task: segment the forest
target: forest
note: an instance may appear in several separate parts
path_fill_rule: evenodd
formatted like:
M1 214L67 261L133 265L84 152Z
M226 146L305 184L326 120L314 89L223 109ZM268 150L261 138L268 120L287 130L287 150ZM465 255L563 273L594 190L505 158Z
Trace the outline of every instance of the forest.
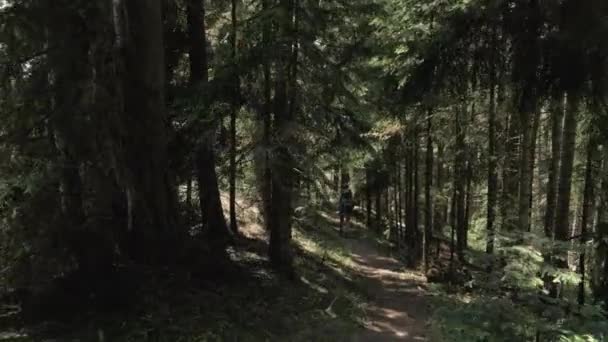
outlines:
M173 341L586 341L608 341L608 15L608 2L604 0L0 0L0 341L168 342Z

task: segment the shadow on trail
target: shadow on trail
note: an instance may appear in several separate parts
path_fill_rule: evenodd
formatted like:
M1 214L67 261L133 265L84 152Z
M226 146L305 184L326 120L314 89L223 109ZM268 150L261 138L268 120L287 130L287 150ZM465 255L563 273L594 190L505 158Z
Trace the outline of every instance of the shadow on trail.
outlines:
M418 272L406 269L403 263L392 257L389 249L379 243L377 236L365 228L360 221L354 219L348 228L344 229L342 233L337 240L335 235L339 233L339 222L335 214L326 212L319 212L316 218L310 222L317 222L316 227L329 227L320 230L319 234L326 237L338 248L342 248L349 254L353 264L351 268L359 288L363 288L368 295L369 299L365 306L366 321L362 330L353 334L348 340L353 341L428 341L425 330L429 311L425 296L426 278Z
M424 285L425 279L422 275L415 272L406 270L400 262L393 258L387 257L379 252L376 247L365 241L350 241L350 247L356 256L355 259L362 275L365 279L374 298L367 308L368 320L366 327L366 331L359 335L354 336L355 341L392 341L396 340L411 341L426 341L425 326L428 313L424 291Z

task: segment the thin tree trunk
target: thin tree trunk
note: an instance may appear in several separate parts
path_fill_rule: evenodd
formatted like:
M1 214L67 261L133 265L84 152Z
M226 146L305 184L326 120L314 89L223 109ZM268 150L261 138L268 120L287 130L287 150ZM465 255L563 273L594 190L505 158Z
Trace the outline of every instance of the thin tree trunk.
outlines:
M567 110L565 115L563 131L563 144L560 158L561 164L559 175L557 204L557 208L555 223L555 236L556 240L564 242L569 240L570 234L570 207L573 166L575 151L577 123L577 117L579 102L577 95L573 93L568 94ZM567 259L565 255L559 255L558 266L563 267L568 267Z
M193 181L192 176L190 172L190 170L188 170L188 174L186 182L186 203L188 207L190 207L192 203L192 185Z
M407 241L407 245L411 252L413 248L415 230L413 220L414 215L413 212L413 169L412 165L413 161L411 143L411 141L407 141L405 148L405 184L405 203L406 215L405 232L404 237Z
M203 224L213 241L212 245L221 251L229 237L228 229L224 216L215 166L215 131L216 123L212 123L211 128L207 128L195 153L196 174L197 178L199 202ZM193 89L206 89L208 81L208 71L206 47L205 14L204 2L200 0L189 0L187 6L188 27L190 48L189 52L190 64L190 83Z
M597 141L593 137L593 133L591 133L591 137L589 139L587 149L585 176L583 196L583 204L581 222L580 255L579 260L579 271L581 275L581 280L579 284L578 301L581 305L585 304L586 260L586 244L588 240L588 231L589 221L593 214L593 204L595 201L594 180L595 182L594 171L594 160L597 149Z
M549 172L547 185L546 208L544 219L544 229L546 237L552 237L554 233L555 217L557 194L557 185L560 163L560 158L562 138L562 130L564 114L563 100L564 101L563 93L558 93L552 98L551 119L551 160L549 168Z
M540 110L537 109L534 114L534 116L531 134L531 141L529 154L529 160L530 164L529 169L529 173L530 177L528 186L530 190L529 202L528 207L528 224L527 231L531 232L534 194L533 190L534 178L534 173L536 162L536 151L538 138L538 134L540 123Z
M496 144L496 128L497 124L496 111L496 85L495 52L492 52L492 56L490 76L489 113L489 128L488 132L489 146L488 160L487 203L487 219L486 228L487 232L486 253L490 254L494 254L495 234L495 224L498 184L497 164L498 158Z
M416 238L415 242L416 248L416 263L420 262L422 258L423 246L423 234L420 228L420 201L421 195L420 166L420 149L419 134L417 126L414 130L414 159L413 163L414 171L414 195L413 204L414 208L413 212L414 218L413 218L415 230Z
M262 142L264 150L264 165L262 187L262 197L266 231L270 232L273 230L271 217L272 209L272 175L270 154L271 144L272 116L271 118L272 104L271 94L272 90L271 81L271 72L269 48L270 33L270 23L265 20L263 30L263 42L265 58L263 64L263 91L264 101L262 117L263 123L263 140ZM269 8L268 0L263 0L263 11Z
M473 175L472 164L471 160L468 159L466 169L466 187L465 194L466 192L465 199L466 197L465 204L465 213L464 217L465 223L465 232L464 236L465 240L465 246L468 246L468 234L470 225L471 214L473 203L472 181Z
M334 193L339 194L340 190L340 172L341 172L339 164L338 163L335 167L334 165L332 184ZM339 136L339 132L338 130L337 137L337 141L341 140L340 139Z
M501 208L502 224L503 228L509 231L513 231L517 225L516 220L517 216L516 211L516 200L518 193L518 185L517 170L518 166L517 159L519 132L518 120L516 118L515 114L511 113L508 118L507 129L507 134L505 146L505 159L503 171L503 187Z
M522 142L520 147L519 174L518 222L519 229L523 231L528 231L530 223L529 221L530 217L530 201L531 191L530 187L532 178L530 173L532 141L532 126L530 122L530 114L534 113L527 110L522 110L520 113L520 122Z
M238 0L232 0L231 16L232 24L231 41L232 39L232 49L231 53L234 83L231 113L230 116L230 156L229 179L229 204L230 228L232 232L237 233L238 231L238 224L236 214L236 174L237 168L236 161L237 147L236 124L237 113L239 108L240 86L237 57L237 4Z
M401 195L402 190L401 185L401 165L399 159L400 158L396 158L396 207L397 223L396 236L397 240L397 244L400 245L402 238L402 221L401 200L402 200Z
M398 237L399 221L399 205L398 196L399 190L398 183L399 181L398 168L396 160L393 164L393 180L394 184L393 189L393 208L394 216L393 214L394 219L393 226L391 226L391 234L390 239L395 242L399 245Z
M462 116L464 112L464 108L458 108L456 111L455 121L456 143L456 147L454 163L454 188L456 195L455 205L456 221L456 230L457 244L456 248L457 254L460 260L464 260L464 252L467 247L466 245L465 204L465 186L464 181L466 175L464 171L465 155L465 134L462 126L463 124L463 120Z
M385 195L384 202L386 210L386 218L388 226L389 241L392 237L394 228L393 219L393 215L394 208L392 204L391 205L392 199L391 201L392 196L391 185L392 185L390 168L387 172L388 177L387 182L388 182Z
M446 214L448 205L447 202L448 200L445 199L446 195L444 193L444 170L443 151L444 149L442 145L438 143L438 152L436 166L436 187L438 195L437 205L435 207L434 219L433 220L435 233L438 236L442 236L444 227L446 222ZM437 238L436 245L436 254L439 255L441 244L440 240Z
M605 214L608 209L608 181L607 177L608 165L608 160L606 160L606 152L602 151L604 159L601 167L602 179L601 190L598 197L599 197L597 224L595 228L596 241L594 255L594 283L593 290L595 298L599 301L604 301L606 310L608 307L608 215Z
M429 107L427 114L427 120L426 135L427 139L426 144L426 155L425 178L425 227L423 241L423 262L425 273L428 269L429 257L429 250L431 246L431 242L433 239L433 205L432 192L431 194L433 183L433 154L432 123L432 111Z
M450 241L450 274L454 274L453 273L454 256L456 251L456 232L457 226L456 228L457 222L457 192L454 188L451 201L450 218L450 226L451 230ZM457 174L454 169L454 177L457 177Z
M366 224L368 229L372 231L372 174L371 176L372 171L369 165L366 165L365 170L366 179L365 188L365 193L366 215Z
M376 215L375 222L377 234L382 232L382 192L380 189L376 189L375 198Z

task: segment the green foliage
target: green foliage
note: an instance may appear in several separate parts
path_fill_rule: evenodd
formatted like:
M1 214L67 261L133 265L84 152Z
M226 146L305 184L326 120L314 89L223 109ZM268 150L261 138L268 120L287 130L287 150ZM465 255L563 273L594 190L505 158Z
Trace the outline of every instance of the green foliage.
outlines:
M532 341L539 337L541 341L603 341L606 337L608 322L605 317L605 311L598 305L589 304L581 306L575 303L576 298L574 294L581 280L580 274L569 269L557 268L553 261L545 259L545 255L559 253L571 250L572 244L553 241L535 232L523 235L501 234L498 240L499 244L495 256L473 250L467 254L470 263L481 268L475 272L466 292L458 291L455 295L452 289L444 287L434 287L432 330L440 341ZM561 295L558 299L550 297L544 288L548 278L561 289Z

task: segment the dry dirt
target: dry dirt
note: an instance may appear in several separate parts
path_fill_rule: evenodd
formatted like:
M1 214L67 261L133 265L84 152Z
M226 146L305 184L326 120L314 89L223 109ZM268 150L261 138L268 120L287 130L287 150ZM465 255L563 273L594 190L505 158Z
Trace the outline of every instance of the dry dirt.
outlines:
M392 257L368 240L347 239L345 243L352 252L352 256L372 298L366 309L367 319L364 330L352 336L351 341L430 341L425 333L427 317L429 313L425 298L425 277L420 273L405 268L402 263Z

